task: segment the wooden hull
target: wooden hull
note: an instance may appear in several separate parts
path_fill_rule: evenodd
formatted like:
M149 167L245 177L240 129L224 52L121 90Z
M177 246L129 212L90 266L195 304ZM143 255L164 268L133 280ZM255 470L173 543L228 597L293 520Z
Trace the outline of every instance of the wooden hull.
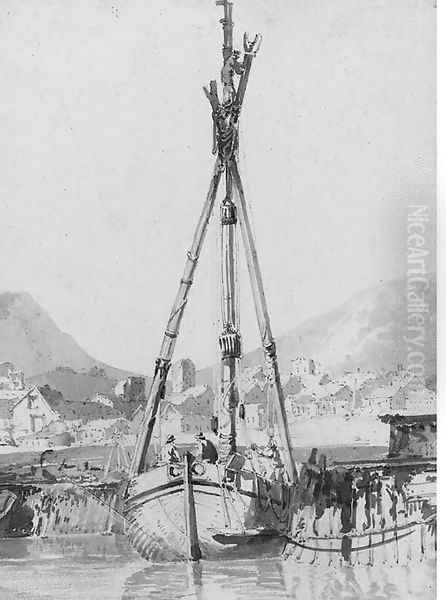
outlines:
M436 554L436 534L435 476L430 471L407 475L399 471L393 474L374 473L369 477L367 469L353 473L344 469L323 474L311 479L303 472L297 485L291 486L268 480L249 470L233 471L223 484L223 467L209 466L204 476L193 476L193 488L199 544L204 559L225 555L246 557L266 553L291 558L305 564L345 565L358 564L370 565L382 563L404 564L411 560L420 561ZM190 557L185 513L183 476L168 479L166 467L160 467L136 477L130 484L126 506L127 532L134 547L147 560L182 560ZM329 478L332 483L321 486L321 477Z
M435 482L426 481L425 473L415 477L405 487L404 493L395 491L395 479L390 476L381 476L382 492L374 497L363 495L356 498L349 507L334 504L322 510L314 504L303 506L295 511L289 534L289 541L284 552L284 558L292 558L300 563L330 566L343 565L407 564L412 561L422 561L435 555L436 547L436 525ZM346 520L346 508L349 508L349 518Z
M333 566L351 565L360 564L370 566L387 563L405 565L414 560L420 562L434 555L436 545L434 536L428 523L412 522L404 526L398 527L390 527L342 536L313 537L303 538L289 542L284 552L284 558L292 558L300 563Z
M232 481L223 482L223 469L214 465L208 465L205 474L192 478L200 549L203 558L213 558L227 553L248 556L252 553L279 554L285 545L281 537L288 530L290 511L291 488L287 485L271 482L258 476L253 472L245 471L233 474ZM183 560L189 558L184 506L184 481L182 475L169 480L166 465L142 474L131 481L126 506L127 533L132 544L141 556L149 560Z

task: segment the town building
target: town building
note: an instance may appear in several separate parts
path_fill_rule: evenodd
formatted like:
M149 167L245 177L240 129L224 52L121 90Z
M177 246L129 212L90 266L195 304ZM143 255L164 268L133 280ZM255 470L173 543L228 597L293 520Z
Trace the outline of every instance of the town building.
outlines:
M267 404L268 392L267 386L261 387L259 383L255 380L247 386L240 390L241 399L246 406L252 404L260 404L264 406Z
M116 397L125 402L133 403L134 404L143 403L145 399L145 393L146 385L145 378L140 376L131 376L123 380L119 381L115 387L114 392Z
M257 404L252 403L245 406L245 422L247 427L251 429L259 430L263 430L267 427L266 418L266 410L264 404L261 403Z
M294 396L298 394L302 391L304 387L302 382L301 377L295 374L291 374L288 380L283 387L284 395L285 397L290 396Z
M298 418L305 417L309 418L317 415L317 410L316 397L305 390L297 394L287 396L285 401L287 413L291 420Z
M376 388L372 388L363 392L364 403L364 407L366 411L377 415L388 413L391 409L391 398L395 395L399 388L395 387L391 384L386 384L382 385L378 385Z
M325 385L333 381L332 377L327 373L324 373L320 379L319 382L320 385Z
M35 386L26 392L14 405L12 412L14 435L17 440L36 434L52 423L57 422L63 423L64 430L72 434L78 443L102 443L104 439L104 430L114 424L117 420L122 419L121 413L114 408L100 403L85 401L65 401L61 393L46 386Z
M14 369L13 365L9 362L5 362L0 365L0 432L8 432L11 434L13 427L12 411L15 404L26 392L23 372Z
M172 394L167 397L163 403L161 410L161 425L163 429L167 429L173 433L176 431L181 431L187 433L196 433L200 431L210 431L211 423L211 418L214 412L214 393L211 387L204 385L189 388L181 393Z
M25 386L24 371L8 368L6 375L4 367L0 376L0 389L5 390L5 389L12 390L24 390ZM3 363L3 365L11 365L11 363Z
M63 446L67 447L72 445L75 440L74 436L68 432L65 423L58 421L52 421L37 433L31 433L21 436L20 441L20 447L25 449L34 450L44 450L48 448L53 448L59 446Z
M436 393L426 388L415 390L408 390L406 405L406 409L409 414L431 414L436 412Z
M332 395L332 399L334 406L336 415L340 415L344 416L352 412L354 407L354 397L353 390L347 385L343 385Z
M106 406L113 407L114 405L113 400L108 396L104 394L100 393L97 393L89 399L91 400L89 401L101 404Z
M89 420L77 431L77 441L84 445L97 445L110 443L121 439L130 434L130 423L122 417L115 414Z
M15 403L24 395L24 391L18 390L0 389L0 432L12 431L13 425L12 411Z
M166 399L177 408L183 414L204 414L210 417L213 413L214 399L214 393L211 387L206 385L201 385L189 388L181 393L169 395Z
M322 365L318 362L311 358L308 358L302 355L298 355L295 359L292 360L292 374L298 377L305 375L323 375L323 370Z
M201 432L206 433L211 431L211 422L210 417L205 415L195 414L187 414L182 416L181 423L181 431L185 433L191 433L195 434Z
M336 408L333 401L332 397L330 395L326 395L316 399L315 403L316 407L316 415L321 417L325 417L334 416L336 413Z
M0 378L8 378L9 376L9 372L14 370L15 369L14 364L8 361L4 362L0 363Z
M52 407L45 393L50 391L52 396L57 393L49 388L41 388L34 386L29 390L16 401L12 409L12 418L14 433L17 440L24 436L36 433L40 431L51 422L58 419L58 413Z
M169 402L168 402L163 405L160 415L162 429L173 433L178 432L183 430L183 415L181 411L175 406Z
M425 387L413 387L412 383L398 389L391 398L390 403L390 412L395 413L422 414L431 414L436 412L436 394L432 391Z
M187 389L195 387L196 383L196 371L195 366L192 360L188 358L184 358L174 363L171 370L172 386L172 393L181 393L187 390Z
M249 389L256 382L262 390L267 383L268 376L266 367L261 365L255 365L255 366L243 369L240 375L239 380L239 388L242 392Z

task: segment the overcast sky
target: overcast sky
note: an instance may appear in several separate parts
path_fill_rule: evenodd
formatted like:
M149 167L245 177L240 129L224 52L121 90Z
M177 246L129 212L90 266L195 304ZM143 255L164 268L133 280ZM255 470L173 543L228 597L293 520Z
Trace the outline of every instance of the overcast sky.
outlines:
M2 260L1 291L28 290L66 332L70 333L94 357L120 367L150 372L196 221L208 187L212 163L210 109L200 87L220 75L221 11L212 0L77 0L1 1L0 6L1 121L0 244ZM263 33L264 41L253 67L241 121L241 170L255 225L274 331L279 334L306 318L336 306L358 290L405 274L406 207L410 203L433 203L435 136L434 2L427 0L238 0L234 3L235 40L240 40L244 30ZM213 222L183 328L177 356L190 354L200 364L208 364L216 357L217 313L217 229ZM242 288L242 315L247 350L258 345L248 289Z

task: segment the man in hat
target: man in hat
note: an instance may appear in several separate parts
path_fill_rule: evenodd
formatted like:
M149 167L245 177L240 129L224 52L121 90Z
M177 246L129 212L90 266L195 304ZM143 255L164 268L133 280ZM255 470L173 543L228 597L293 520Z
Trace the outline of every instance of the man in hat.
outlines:
M197 441L198 448L201 453L201 460L204 462L208 462L211 464L215 464L218 459L218 453L216 448L214 444L208 439L205 436L202 432L201 432L194 437Z
M165 459L168 464L176 464L180 462L181 458L176 446L175 437L172 433L166 438L165 449Z

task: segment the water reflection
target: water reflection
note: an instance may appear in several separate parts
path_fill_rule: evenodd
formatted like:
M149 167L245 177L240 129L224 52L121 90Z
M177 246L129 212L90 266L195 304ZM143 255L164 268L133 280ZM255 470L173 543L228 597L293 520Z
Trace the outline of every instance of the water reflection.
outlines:
M393 565L342 567L327 567L299 564L294 561L268 558L260 559L205 561L198 563L148 564L138 557L128 545L124 537L116 536L86 536L80 535L49 539L30 539L0 540L1 598L19 598L37 600L131 600L217 600L221 598L225 600L406 600L410 599L433 600L435 596L434 589L435 563L431 560L413 562L407 567Z
M146 598L169 600L191 599L196 600L216 600L220 598L227 600L283 600L287 599L324 600L406 600L410 598L426 600L435 598L434 581L435 566L433 560L415 564L410 567L389 566L369 567L365 566L349 567L322 567L314 565L299 565L291 561L285 562L279 559L210 562L206 561L199 564L189 564L153 565L135 573L125 582L122 600L135 600Z

